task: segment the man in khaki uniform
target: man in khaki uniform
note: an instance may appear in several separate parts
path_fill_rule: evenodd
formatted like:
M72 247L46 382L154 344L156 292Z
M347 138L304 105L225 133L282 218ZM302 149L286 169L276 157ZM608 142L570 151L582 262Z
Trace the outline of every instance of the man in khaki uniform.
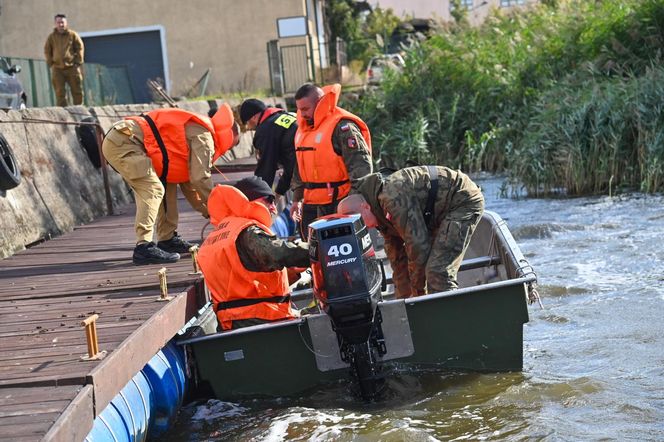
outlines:
M67 20L65 14L57 14L55 18L55 29L49 36L45 44L44 51L47 65L51 68L52 84L54 88L58 106L68 106L65 84L69 85L73 99L73 105L79 105L83 103L82 73L81 68L84 58L84 45L79 35L67 27Z
M405 298L449 290L457 288L456 276L473 233L484 211L484 199L480 188L464 173L440 166L418 166L401 169L385 178L379 173L370 175L359 180L357 185L358 193L350 195L339 203L338 212L342 214L360 213L368 227L376 227L382 234L385 240L385 250L392 267L396 298Z
M133 264L169 263L174 262L193 245L178 235L176 230L178 225L177 190L178 185L190 205L205 217L209 217L206 203L213 186L211 171L213 161L239 142L239 126L234 122L232 111L228 105L224 105L211 119L179 109L158 109L138 117L130 117L114 124L105 137L102 146L104 156L110 165L120 174L134 191L136 206L135 228L136 232L136 245L133 255ZM146 148L154 145L156 137L149 125L144 125L142 118L151 117L163 143L168 156L165 161L159 152ZM152 242L155 223L158 243ZM167 174L179 173L179 178L172 180ZM186 140L186 146L179 145L174 140ZM161 175L165 168L167 176ZM182 175L189 179L183 180Z

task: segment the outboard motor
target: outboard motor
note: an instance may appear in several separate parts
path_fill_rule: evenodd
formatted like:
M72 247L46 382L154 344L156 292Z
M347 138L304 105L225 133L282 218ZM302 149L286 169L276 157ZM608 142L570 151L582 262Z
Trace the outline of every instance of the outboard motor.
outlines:
M382 319L377 305L381 298L381 289L384 277L380 261L376 258L369 232L360 215L330 215L313 222L309 227L309 248L313 280L313 292L323 310L330 318L338 340L341 358L344 362L349 363L359 384L361 396L369 401L376 396L383 384L376 355L384 355L386 351L381 325Z

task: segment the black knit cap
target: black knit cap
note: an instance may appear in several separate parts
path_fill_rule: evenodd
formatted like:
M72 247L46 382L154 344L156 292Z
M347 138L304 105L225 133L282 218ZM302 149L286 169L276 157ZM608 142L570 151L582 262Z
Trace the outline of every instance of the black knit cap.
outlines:
M255 98L251 98L246 100L241 104L240 109L240 117L243 124L246 124L249 119L258 113L262 112L266 109L266 105L261 101Z
M251 201L264 197L275 196L269 185L262 179L256 176L251 176L238 181L234 186L238 189Z

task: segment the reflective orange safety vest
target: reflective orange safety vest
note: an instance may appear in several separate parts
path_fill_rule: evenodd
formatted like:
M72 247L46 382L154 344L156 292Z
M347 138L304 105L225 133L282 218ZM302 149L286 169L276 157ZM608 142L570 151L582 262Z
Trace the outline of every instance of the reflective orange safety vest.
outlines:
M241 232L249 226L257 226L268 234L274 235L266 225L271 219L266 207L249 202L239 190L230 186L221 185L214 188L208 201L212 223L216 225L215 230L204 241L197 255L197 261L203 273L214 303L214 309L223 330L230 330L234 320L259 319L270 321L296 318L291 306L287 270L283 269L270 272L253 272L246 269L241 262L236 246L236 242ZM217 203L232 207L231 211L243 216L226 216L219 218L214 207Z
M341 88L339 84L323 87L324 95L317 104L314 114L314 125L310 126L301 116L298 111L298 129L295 136L296 157L299 175L304 187L303 203L309 204L323 205L338 201L347 195L351 188L349 175L342 156L337 154L334 150L332 142L333 133L340 120L350 120L358 126L371 152L371 137L367 125L357 116L337 106Z
M183 183L189 181L189 159L190 149L186 139L185 128L185 123L192 122L200 125L215 135L214 127L209 119L181 109L168 108L154 110L140 116L131 116L124 119L136 121L141 128L144 138L144 146L156 172L162 182L173 183Z

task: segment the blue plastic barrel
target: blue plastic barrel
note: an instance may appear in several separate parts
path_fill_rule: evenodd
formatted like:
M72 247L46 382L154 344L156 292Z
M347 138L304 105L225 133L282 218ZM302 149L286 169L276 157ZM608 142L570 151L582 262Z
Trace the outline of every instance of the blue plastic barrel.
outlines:
M152 358L132 379L100 414L95 419L93 428L85 439L90 442L96 441L141 442L148 438L156 439L169 429L183 400L188 382L184 370L185 364L183 351L173 343L169 343Z
M155 397L154 418L153 424L149 430L151 438L157 438L170 428L184 397L186 382L186 377L184 371L184 358L181 351L173 344L169 343L150 360L143 370L151 386Z
M131 440L129 436L125 422L117 408L111 403L106 407L102 413L95 418L93 429L90 432L86 438L86 441L112 441L123 442Z

